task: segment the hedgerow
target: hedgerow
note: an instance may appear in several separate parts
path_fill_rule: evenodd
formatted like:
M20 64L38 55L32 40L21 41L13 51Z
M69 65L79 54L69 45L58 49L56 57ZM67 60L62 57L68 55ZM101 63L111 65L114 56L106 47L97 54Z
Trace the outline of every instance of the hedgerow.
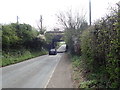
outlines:
M98 87L102 86L100 87L109 88L119 88L120 83L119 81L120 63L120 51L119 53L120 47L120 41L119 43L120 37L120 12L118 11L117 11L113 13L109 15L108 15L95 23L94 25L90 27L82 33L80 40L81 42L80 41L82 56L83 57L85 58L83 60L86 65L88 70L90 70L90 73L95 73L97 76L97 78L96 78L99 83Z

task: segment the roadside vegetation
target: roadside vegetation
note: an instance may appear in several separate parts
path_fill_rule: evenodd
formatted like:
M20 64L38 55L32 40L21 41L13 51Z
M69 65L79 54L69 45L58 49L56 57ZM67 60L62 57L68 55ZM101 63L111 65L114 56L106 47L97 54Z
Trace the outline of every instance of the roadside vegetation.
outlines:
M2 66L4 66L17 63L34 57L42 55L47 54L47 45L45 41L46 40L41 37L39 37L40 32L35 29L35 28L28 24L10 23L12 24L2 25L2 31L1 29L2 35Z
M112 12L99 20L96 21L93 25L89 26L88 25L86 22L85 18L83 17L75 16L74 18L71 12L67 12L66 14L61 13L63 14L58 15L58 18L60 22L65 28L65 39L68 46L69 52L71 53L71 57L73 64L73 69L74 69L73 73L73 77L78 86L75 87L84 88L120 88L119 76L120 70L120 41L119 43L120 37L120 11L119 9L115 9L110 11Z
M27 60L35 57L47 54L47 51L43 50L45 51L33 50L35 51L24 49L19 49L21 50L18 49L16 50L10 50L9 52L5 52L3 51L2 55L3 53L2 61L2 66L5 66L13 64Z

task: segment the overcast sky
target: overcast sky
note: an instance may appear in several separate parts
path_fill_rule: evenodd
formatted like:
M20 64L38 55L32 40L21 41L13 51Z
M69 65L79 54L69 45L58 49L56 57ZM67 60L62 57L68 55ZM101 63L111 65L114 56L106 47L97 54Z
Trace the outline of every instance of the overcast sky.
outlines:
M57 17L54 15L60 12L63 12L68 10L71 9L74 11L78 11L80 13L86 13L86 18L88 21L88 15L89 11L88 7L89 3L89 0L0 0L0 23L4 24L13 23L11 22L16 22L16 17L19 16L19 22L22 23L26 23L31 25L35 27L37 27L37 23L39 20L41 14L43 17L43 25L46 26L47 30L51 30L52 28L57 27L56 22L57 24ZM119 0L91 0L92 6L92 22L93 22L97 19L98 19L103 16L108 12L108 8L111 6L115 5Z

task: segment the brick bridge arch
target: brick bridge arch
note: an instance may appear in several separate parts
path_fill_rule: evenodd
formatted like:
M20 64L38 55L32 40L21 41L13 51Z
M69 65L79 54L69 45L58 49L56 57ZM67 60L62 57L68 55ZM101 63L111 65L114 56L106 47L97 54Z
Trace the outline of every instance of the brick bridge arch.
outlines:
M56 46L57 41L58 42L65 41L62 39L64 36L64 31L47 31L46 33L54 35L54 36L51 42L50 48L55 48Z

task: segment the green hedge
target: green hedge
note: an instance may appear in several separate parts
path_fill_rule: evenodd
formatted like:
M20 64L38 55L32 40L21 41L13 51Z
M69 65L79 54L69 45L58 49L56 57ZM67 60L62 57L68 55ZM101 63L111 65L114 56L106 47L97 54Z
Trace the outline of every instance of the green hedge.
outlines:
M114 11L114 14L107 16L105 17L107 18L103 18L96 23L92 26L90 27L82 33L80 40L81 40L81 45L82 57L86 58L84 60L85 64L86 62L87 69L89 69L91 73L96 73L98 75L97 78L101 84L102 83L103 87L110 88L116 88L120 87L119 79L120 65L120 51L119 53L120 47L120 41L119 43L120 37L120 19L119 15L120 13L117 12L116 14Z

